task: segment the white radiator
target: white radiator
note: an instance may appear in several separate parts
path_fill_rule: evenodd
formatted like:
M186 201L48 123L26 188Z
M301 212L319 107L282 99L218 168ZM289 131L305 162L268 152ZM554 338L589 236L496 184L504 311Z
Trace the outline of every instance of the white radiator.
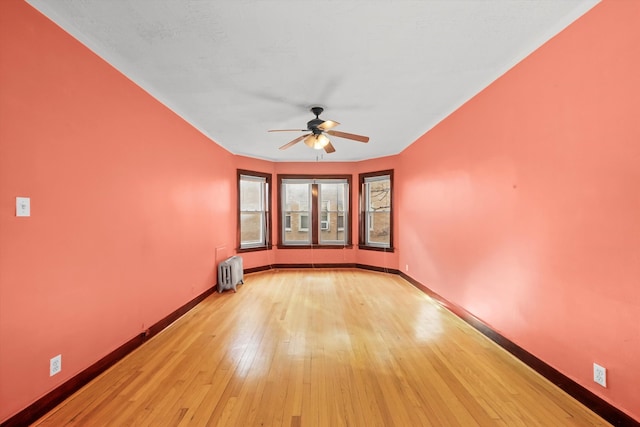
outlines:
M243 261L241 256L233 256L221 262L218 266L218 291L220 294L223 290L232 289L235 293L237 284L243 284Z

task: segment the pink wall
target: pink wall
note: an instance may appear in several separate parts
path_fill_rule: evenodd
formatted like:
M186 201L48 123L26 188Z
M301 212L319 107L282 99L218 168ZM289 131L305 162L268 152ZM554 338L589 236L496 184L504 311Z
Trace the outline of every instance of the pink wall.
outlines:
M640 421L640 287L637 282L640 275L640 92L640 2L633 0L604 1L437 126L402 153L396 177L400 220L400 268L417 280L480 318L516 343ZM602 388L591 381L593 361L608 368L608 388Z
M235 177L234 156L221 149L26 4L18 0L3 0L0 6L0 242L0 422L13 415L215 284L215 253L217 248L235 245L235 203ZM32 217L15 217L15 196L31 197ZM49 378L49 358L62 353L62 373Z

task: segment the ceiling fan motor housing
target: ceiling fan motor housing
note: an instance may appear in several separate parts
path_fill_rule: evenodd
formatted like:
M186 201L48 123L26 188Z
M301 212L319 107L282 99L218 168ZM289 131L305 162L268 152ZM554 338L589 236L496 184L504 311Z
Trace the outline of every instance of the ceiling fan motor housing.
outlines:
M323 107L315 106L310 109L312 113L317 117L307 122L307 129L313 132L313 134L318 135L322 133L322 130L318 129L318 126L323 123L325 122L321 118L320 120L318 116L324 111Z
M317 119L310 120L307 124L307 129L311 131L315 134L318 134L322 132L318 127L320 124L324 123L324 120L316 118Z

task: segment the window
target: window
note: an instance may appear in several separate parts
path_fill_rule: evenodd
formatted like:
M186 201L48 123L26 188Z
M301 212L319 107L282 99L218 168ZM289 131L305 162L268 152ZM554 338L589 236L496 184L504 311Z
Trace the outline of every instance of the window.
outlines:
M393 251L393 170L384 171L362 174L359 176L360 186L360 216L361 220L359 238L359 245L360 249L387 250Z
M320 220L321 224L320 227L321 231L326 231L330 230L329 210L330 202L329 200L323 200L322 203L322 208L320 214Z
M311 244L311 236L309 224L309 214L312 210L311 203L312 202L311 189L309 182L294 181L287 180L279 184L280 191L278 192L280 202L279 206L281 214L279 218L284 218L285 227L280 233L280 242L285 245L307 245ZM287 224L287 217L289 217L289 224Z
M270 191L271 175L262 173L242 170L238 170L238 232L239 250L255 250L266 249L270 247L270 238L271 220L269 211L270 199Z
M348 230L349 216L350 185L351 177L347 175L339 176L301 176L279 175L278 178L280 190L278 194L279 199L278 203L280 222L285 227L280 227L279 234L280 238L279 243L280 247L304 247L313 246L332 247L350 245L350 234Z
M347 229L344 219L348 211L349 202L350 198L349 185L347 181L319 181L318 188L318 195L320 210L320 220L319 243L325 245L344 245L350 243L350 234ZM342 217L342 226L338 226L338 217Z
M309 228L309 217L307 213L300 213L299 216L299 226L298 230L301 231L307 232Z

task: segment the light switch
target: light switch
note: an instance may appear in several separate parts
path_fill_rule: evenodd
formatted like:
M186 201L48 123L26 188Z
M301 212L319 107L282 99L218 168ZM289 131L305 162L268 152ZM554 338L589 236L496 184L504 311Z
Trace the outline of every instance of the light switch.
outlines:
M21 217L29 217L30 215L30 198L26 197L16 197L16 216Z

